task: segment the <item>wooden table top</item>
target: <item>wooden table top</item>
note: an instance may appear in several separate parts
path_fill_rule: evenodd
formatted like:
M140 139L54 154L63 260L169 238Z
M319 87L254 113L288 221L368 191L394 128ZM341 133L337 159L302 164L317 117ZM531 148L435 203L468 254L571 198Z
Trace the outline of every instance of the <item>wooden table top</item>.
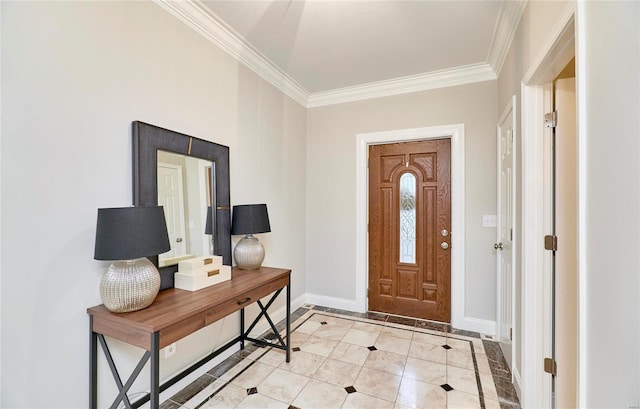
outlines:
M153 333L175 325L180 322L207 312L211 308L231 302L249 292L270 284L276 284L276 287L282 288L289 283L291 270L267 267L262 267L255 270L243 270L232 268L232 279L195 291L190 291L174 288L162 290L151 305L144 309L127 313L114 313L109 311L102 304L87 309L87 313L96 321L107 323L111 326L126 327L147 333Z

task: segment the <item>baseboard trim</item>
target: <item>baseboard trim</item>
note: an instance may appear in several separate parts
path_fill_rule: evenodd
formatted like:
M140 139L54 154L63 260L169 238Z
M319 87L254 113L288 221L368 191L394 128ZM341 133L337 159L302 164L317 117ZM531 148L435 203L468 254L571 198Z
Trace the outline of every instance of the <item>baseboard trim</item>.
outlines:
M358 311L357 304L355 300L351 300L321 295L307 293L306 296L307 303L326 307L339 309L348 311L359 312L364 312L362 311Z
M513 364L512 377L512 382L516 391L518 398L522 401L521 377L519 372L517 368Z
M496 321L480 319L476 318L468 317L464 317L460 325L460 329L476 332L486 335L496 336Z

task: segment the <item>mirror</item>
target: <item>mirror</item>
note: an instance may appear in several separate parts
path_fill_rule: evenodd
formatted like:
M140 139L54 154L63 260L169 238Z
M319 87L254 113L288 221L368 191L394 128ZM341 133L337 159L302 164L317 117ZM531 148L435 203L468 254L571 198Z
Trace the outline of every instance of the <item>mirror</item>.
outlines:
M211 176L212 172L212 163L206 160L165 151L158 151L157 163L158 205L163 205L171 247L169 251L158 256L158 266L162 267L175 264L186 259L213 254L213 247L211 230L207 225L207 210L211 211L211 205L213 201Z
M154 206L159 204L164 206L172 248L170 252L149 259L159 268L161 279L161 289L174 287L173 275L177 270L177 264L181 259L212 254L222 256L224 265L231 265L230 206L229 171L229 151L228 147L138 121L134 121L132 125L133 147L133 185L135 206ZM208 208L215 209L209 213L210 229L206 229Z

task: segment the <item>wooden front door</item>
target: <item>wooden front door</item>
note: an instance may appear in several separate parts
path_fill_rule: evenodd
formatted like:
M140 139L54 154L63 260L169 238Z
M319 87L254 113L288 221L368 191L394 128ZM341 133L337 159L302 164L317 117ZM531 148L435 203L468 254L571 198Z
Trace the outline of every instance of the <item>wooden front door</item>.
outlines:
M369 310L446 322L450 321L451 176L451 139L434 140L369 146Z

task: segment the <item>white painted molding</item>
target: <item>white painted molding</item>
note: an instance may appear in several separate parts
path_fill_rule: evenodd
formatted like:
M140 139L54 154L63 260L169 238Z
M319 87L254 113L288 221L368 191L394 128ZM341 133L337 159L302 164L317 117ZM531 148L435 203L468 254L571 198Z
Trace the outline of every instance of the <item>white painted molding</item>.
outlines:
M497 335L497 322L495 321L481 319L469 317L464 317L460 326L454 327L455 328L470 331L477 332L481 334L495 336Z
M512 382L516 391L516 393L519 399L522 400L522 381L521 376L518 369L514 365L514 368L512 372Z
M323 106L370 99L448 87L492 80L497 80L497 75L488 63L480 63L443 70L403 77L333 90L310 94L306 108L311 108Z
M499 76L507 56L516 32L527 5L527 0L517 0L513 1L507 1L503 2L494 30L492 39L487 58L488 63L493 69L497 76Z
M551 66L550 58L555 57L557 60L563 54L555 50L567 49L574 44L575 33L573 32L574 26L570 24L575 18L576 6L576 0L571 0L566 5L546 39L535 58L524 75L522 82L525 84L538 84L549 80L543 77L547 72L539 67Z
M408 93L455 86L498 79L494 68L498 59L494 54L502 57L501 66L507 51L496 51L509 46L513 34L509 35L510 26L505 29L496 27L494 31L494 41L496 45L492 44L489 57L490 63L480 63L360 85L311 94L266 57L254 49L242 36L226 24L198 0L152 0L159 6L191 28L272 85L303 106L310 108ZM523 10L527 0L521 0L512 5L504 6L501 14L510 15L511 19L503 18L511 24L521 6Z
M367 311L367 299L366 288L368 281L368 235L367 231L368 211L367 155L369 145L450 137L452 157L451 167L452 203L451 210L452 230L451 263L451 323L454 328L467 329L464 316L465 292L465 158L464 137L464 124L449 125L359 134L356 135L356 284L356 311L361 312Z
M224 51L291 98L303 106L307 105L308 92L265 57L256 51L249 44L242 36L222 23L220 19L195 0L183 0L179 1L167 0L152 0L158 5Z
M358 310L356 302L357 301L345 299L321 295L307 293L306 296L307 303L326 307L339 309L348 311L361 312L366 312Z

